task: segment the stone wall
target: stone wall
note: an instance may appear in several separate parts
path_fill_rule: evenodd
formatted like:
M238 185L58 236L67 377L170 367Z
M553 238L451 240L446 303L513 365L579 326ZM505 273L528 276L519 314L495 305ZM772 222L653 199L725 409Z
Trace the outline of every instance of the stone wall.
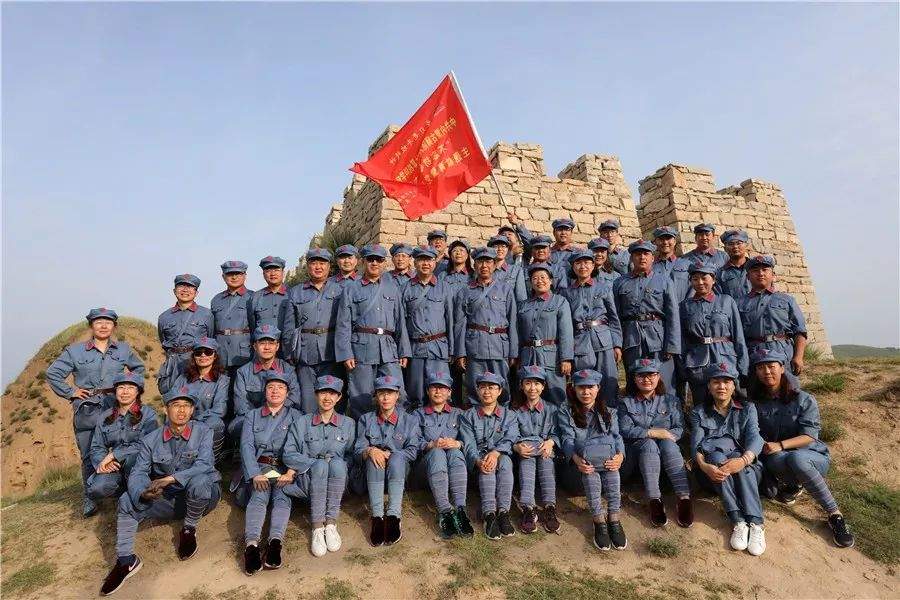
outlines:
M753 254L769 254L775 256L777 288L792 294L796 299L806 318L811 346L817 348L826 356L832 356L811 277L784 195L777 185L754 179L748 179L739 185L717 190L710 171L678 164L668 164L639 182L640 202L637 211L644 237L650 238L654 228L663 225L673 226L679 233L677 253L681 254L693 248L693 226L704 221L716 225L717 235L730 228L744 229L748 233Z

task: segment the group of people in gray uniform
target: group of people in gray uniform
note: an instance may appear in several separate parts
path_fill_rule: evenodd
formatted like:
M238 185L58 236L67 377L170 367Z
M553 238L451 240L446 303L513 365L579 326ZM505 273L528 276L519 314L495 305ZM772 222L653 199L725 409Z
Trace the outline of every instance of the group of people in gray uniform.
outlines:
M142 567L133 545L139 522L147 519L184 520L176 552L185 561L197 551L197 523L221 500L223 471L234 502L246 509L244 572L280 568L285 533L295 499L309 502L313 556L340 550L339 511L348 488L368 499L371 545L392 545L401 539L402 498L408 485L428 485L434 497L437 529L442 538L475 535L466 504L470 487L478 491L484 535L495 541L519 532L561 531L556 509L557 487L587 497L596 548L624 550L628 542L620 520L622 483L633 477L642 481L648 521L658 528L669 523L661 486L663 471L674 493L674 521L683 528L693 524L692 488L702 487L718 495L732 526L730 547L758 556L766 550L761 495L790 505L805 491L824 509L837 546L850 547L854 539L826 483L830 451L821 440L817 401L799 386L807 337L803 314L792 296L775 289L776 263L771 256L750 256L747 233L732 229L719 236L725 251L716 249L713 224L695 226L695 249L676 256L677 231L659 226L652 238L623 245L616 220L603 221L585 249L572 243L573 220L553 220L553 236L534 235L513 214L483 248L433 230L424 246L314 248L305 254L305 280L287 288L282 258L268 255L259 262L267 287L253 292L245 287L247 264L233 259L220 265L226 289L213 297L209 309L195 302L201 280L190 273L174 277L175 303L158 317L159 338L166 356L157 376L165 407L164 419L142 400L145 367L126 342L115 338L117 313L104 307L89 311L90 341L70 345L45 373L55 393L71 401L84 481L84 516L94 515L102 498L118 497L116 561L100 591L110 595ZM267 516L270 524L264 549L262 535ZM624 391L619 386L619 365L624 366Z

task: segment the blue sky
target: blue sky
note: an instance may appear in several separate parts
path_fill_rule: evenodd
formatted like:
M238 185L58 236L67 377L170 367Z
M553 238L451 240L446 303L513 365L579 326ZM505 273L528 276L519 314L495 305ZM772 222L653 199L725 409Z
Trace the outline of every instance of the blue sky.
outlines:
M222 286L217 265L233 257L254 265L249 284L260 287L259 257L276 253L294 263L350 179L347 170L389 122L403 123L450 68L456 71L486 146L498 140L541 143L551 175L584 152L618 154L634 195L637 181L670 161L710 168L720 188L753 176L782 185L808 256L831 342L900 346L898 330L898 130L898 5L754 4L465 4L4 4L2 24L3 207L2 382L6 385L45 339L101 304L152 321L171 301L172 275L190 270L203 278L200 299L205 304Z

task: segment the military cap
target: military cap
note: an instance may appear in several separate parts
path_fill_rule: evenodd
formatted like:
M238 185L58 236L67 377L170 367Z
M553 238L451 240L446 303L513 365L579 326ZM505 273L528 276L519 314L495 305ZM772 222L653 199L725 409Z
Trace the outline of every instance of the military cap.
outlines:
M396 243L391 246L390 251L391 256L401 253L409 255L413 255L413 248L409 245L405 243L399 242L401 243Z
M614 218L603 221L599 224L597 228L599 233L600 232L605 229L609 229L618 230L620 225L619 220Z
M448 388L452 388L453 381L451 375L445 371L435 371L431 372L428 372L426 378L426 387L429 387L433 385L439 385Z
M769 362L779 362L784 364L788 361L786 355L779 350L775 349L771 349L763 347L759 347L750 355L750 363L753 367L758 364Z
M572 219L568 218L558 218L560 219L555 219L552 223L553 230L559 229L561 228L574 229L575 225Z
M492 247L498 244L502 244L507 246L511 246L511 243L507 237L503 235L494 235L487 241L487 246Z
M520 368L518 372L519 381L523 381L527 379L534 379L546 382L546 373L544 367L536 365L528 365Z
M339 378L329 375L317 377L314 391L331 390L341 394L343 388L344 382Z
M281 331L273 325L264 323L257 326L253 334L253 339L257 341L264 339L269 339L278 341Z
M651 358L639 358L632 365L631 372L632 374L651 373L660 373L660 364L658 360Z
M447 239L447 235L445 231L440 229L429 231L426 238L429 241L436 238L440 238Z
M553 243L551 238L545 235L540 235L533 237L529 244L530 248L545 247L549 247Z
M472 252L472 256L474 260L491 259L497 259L497 254L495 249L491 247L479 247Z
M737 370L733 364L729 361L723 361L715 364L711 364L705 368L703 373L706 380L708 381L714 378L729 378L736 381L740 378Z
M696 234L699 233L706 232L715 233L715 226L711 224L707 223L700 223L693 228L693 232Z
M461 246L466 249L468 254L471 250L470 244L466 240L458 239L449 244L448 249L451 250L457 246Z
M758 255L751 258L747 261L746 265L747 271L756 267L766 267L774 269L775 265L774 257L767 255Z
M652 252L656 251L655 245L651 242L643 239L639 239L629 244L628 249L629 254L639 251L643 251Z
M505 232L511 232L517 234L517 233L514 227L510 225L502 225L498 230L498 234L503 234Z
M588 260L593 261L594 259L593 253L592 251L579 248L575 250L570 254L569 259L570 264L574 264L577 260Z
M391 375L386 375L381 377L376 378L374 388L376 390L392 390L399 391L401 383L400 379Z
M195 405L197 404L197 398L195 394L191 392L189 387L186 384L178 387L170 389L169 391L164 394L163 399L164 404L167 405L175 400L182 399L188 400Z
M329 250L324 248L310 248L306 254L306 258L307 262L314 260L319 260L323 261L330 262L332 258L332 256Z
M174 283L176 286L180 284L184 284L189 285L196 288L199 288L201 281L197 276L190 274L185 274L177 275L174 279Z
M123 372L116 375L113 380L113 388L121 384L131 384L137 386L142 393L144 390L144 378L143 374L133 372L127 373Z
M202 336L194 343L193 348L195 350L201 348L206 348L218 352L218 344L215 338L208 337L206 336Z
M493 384L497 385L501 387L505 384L505 380L500 375L487 371L477 376L476 381L476 385L487 384Z
M96 319L101 318L112 320L113 322L117 322L118 316L114 310L103 307L99 308L92 308L86 316L87 321L91 322Z
M535 263L530 265L529 265L527 270L529 278L537 271L545 271L549 276L552 282L553 278L553 273L551 269L551 265L548 263Z
M720 237L720 241L724 244L732 242L740 242L749 243L749 237L746 231L738 229L732 229L724 232Z
M223 274L234 273L244 273L247 271L248 265L242 261L229 260L221 264L220 267Z
M286 372L280 372L273 370L265 371L262 377L263 381L263 387L265 387L271 382L276 381L284 383L285 385L289 385L289 381Z
M595 251L599 249L604 249L608 251L610 247L609 241L607 239L600 237L591 239L588 243L588 250Z
M412 253L413 258L416 259L425 258L436 259L437 255L437 251L432 247L426 246L424 247L418 247L413 250Z
M592 369L583 369L575 372L573 375L573 384L576 386L589 386L600 385L603 378L603 375L597 371Z
M378 257L386 259L388 256L387 250L379 244L364 245L361 251L361 255L365 258L374 257Z
M359 252L355 246L351 244L346 244L338 247L335 252L336 256L358 256Z
M280 257L269 255L260 260L259 265L263 269L275 267L276 268L284 268L286 263L284 259Z
M689 275L696 273L703 273L712 275L714 277L716 276L717 270L715 265L711 263L706 263L700 260L698 260L693 262L689 265L688 270Z
M677 237L677 232L673 227L669 226L661 226L654 229L653 234L653 239L655 240L661 237Z

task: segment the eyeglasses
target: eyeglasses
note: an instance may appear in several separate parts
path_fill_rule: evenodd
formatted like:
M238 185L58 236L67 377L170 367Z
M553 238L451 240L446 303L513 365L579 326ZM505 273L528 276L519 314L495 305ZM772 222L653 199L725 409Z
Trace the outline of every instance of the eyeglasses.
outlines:
M192 355L195 357L204 356L212 356L216 353L214 350L207 348L200 348L193 351Z
M658 376L660 374L656 373L640 373L635 375L636 378L643 379L651 379Z
M365 258L366 263L367 262L383 263L386 260L382 257L374 256L370 256Z

